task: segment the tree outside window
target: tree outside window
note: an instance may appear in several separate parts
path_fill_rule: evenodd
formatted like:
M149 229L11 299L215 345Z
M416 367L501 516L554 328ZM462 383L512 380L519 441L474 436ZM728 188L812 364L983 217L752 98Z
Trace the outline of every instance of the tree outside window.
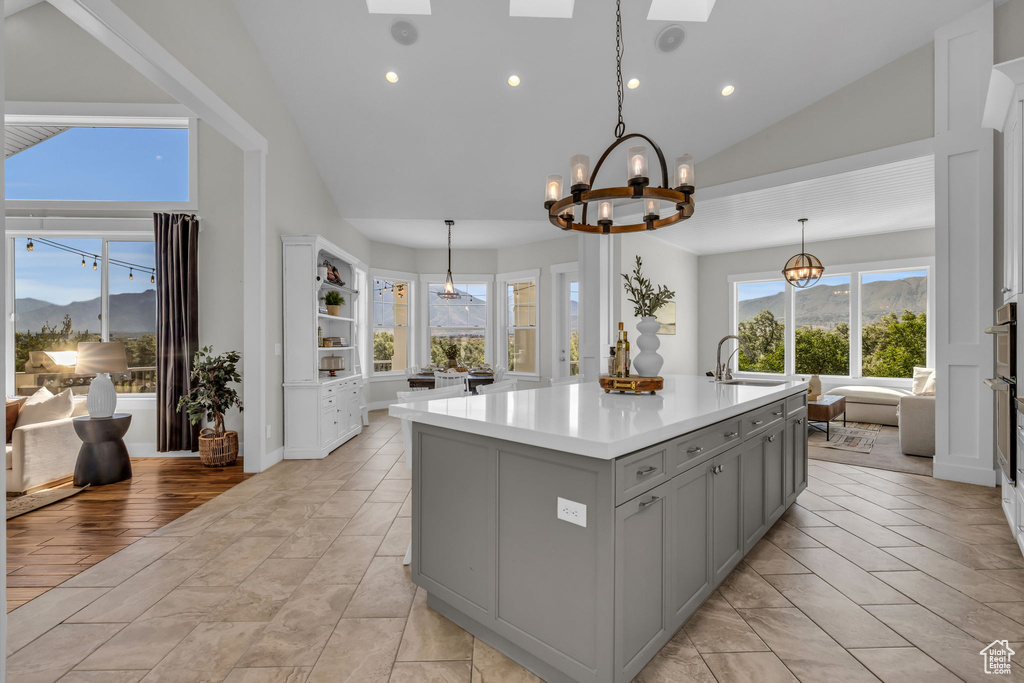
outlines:
M404 371L409 365L410 350L409 305L411 288L409 282L377 278L373 280L372 306L373 320L373 373L382 373Z

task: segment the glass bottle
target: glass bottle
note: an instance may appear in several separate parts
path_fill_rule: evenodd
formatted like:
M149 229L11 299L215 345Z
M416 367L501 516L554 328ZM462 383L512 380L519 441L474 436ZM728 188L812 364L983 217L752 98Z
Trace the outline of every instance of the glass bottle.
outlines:
M618 326L619 330L615 350L615 371L614 375L617 377L625 377L626 373L624 364L625 358L625 354L624 325L621 321Z
M616 346L611 346L609 351L608 368L608 376L615 376L616 372L615 366L616 358Z
M630 377L630 366L631 362L630 353L630 345L628 339L628 332L622 330L621 334L624 347L623 352L624 357L622 361L623 365L624 377Z
M318 325L318 332L317 330L318 338L318 347L322 347L323 345L323 340L322 327Z

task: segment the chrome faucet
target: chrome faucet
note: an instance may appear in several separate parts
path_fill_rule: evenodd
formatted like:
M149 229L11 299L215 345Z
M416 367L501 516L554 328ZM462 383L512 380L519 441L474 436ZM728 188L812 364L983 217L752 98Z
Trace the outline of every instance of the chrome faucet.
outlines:
M749 349L744 341L736 335L727 335L720 340L717 348L716 367L713 378L717 381L727 381L732 379L732 376L730 364L733 356L742 348L745 355L750 358ZM735 339L739 342L736 349L731 353L724 364L721 362L721 350L724 343L730 339Z

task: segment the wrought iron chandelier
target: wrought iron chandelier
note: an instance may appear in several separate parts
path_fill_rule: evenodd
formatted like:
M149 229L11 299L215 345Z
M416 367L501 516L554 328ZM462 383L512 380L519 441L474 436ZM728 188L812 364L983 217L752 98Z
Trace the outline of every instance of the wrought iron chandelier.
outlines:
M448 268L444 288L437 296L442 299L450 300L461 299L461 294L455 288L452 275L451 266L451 230L455 220L445 220L448 230Z
M782 272L786 280L796 288L807 288L818 282L824 272L824 268L820 260L812 254L806 253L805 244L805 225L808 219L802 218L797 220L801 223L801 252L788 260Z
M621 10L621 0L616 0L616 64L618 107L618 120L614 131L615 141L603 152L591 175L588 155L573 155L570 164L569 194L563 197L563 177L559 175L548 175L545 189L545 207L549 213L549 222L562 229L601 234L614 234L658 229L687 219L692 216L694 208L694 165L692 155L685 154L675 160L674 185L670 187L666 160L659 146L647 136L640 133L625 134L625 124L622 113L623 89L622 66L623 49ZM609 154L622 143L635 138L645 140L654 150L658 159L662 181L661 187L651 187L648 170L648 148L644 144L627 148L627 186L593 189L598 173ZM642 223L619 225L614 224L614 206L616 200L642 200ZM587 223L588 205L596 201L598 214L596 224ZM673 205L675 210L665 218L661 216L662 203ZM575 219L577 206L582 206L580 220Z

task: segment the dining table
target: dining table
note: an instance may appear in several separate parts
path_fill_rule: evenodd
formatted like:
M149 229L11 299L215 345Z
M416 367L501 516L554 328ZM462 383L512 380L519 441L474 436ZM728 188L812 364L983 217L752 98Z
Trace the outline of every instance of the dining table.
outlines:
M435 378L432 372L423 372L409 376L408 381L411 389L431 389L435 388ZM476 388L482 385L490 384L494 382L494 377L493 373L478 373L470 372L468 377L470 389L472 393L476 393Z

